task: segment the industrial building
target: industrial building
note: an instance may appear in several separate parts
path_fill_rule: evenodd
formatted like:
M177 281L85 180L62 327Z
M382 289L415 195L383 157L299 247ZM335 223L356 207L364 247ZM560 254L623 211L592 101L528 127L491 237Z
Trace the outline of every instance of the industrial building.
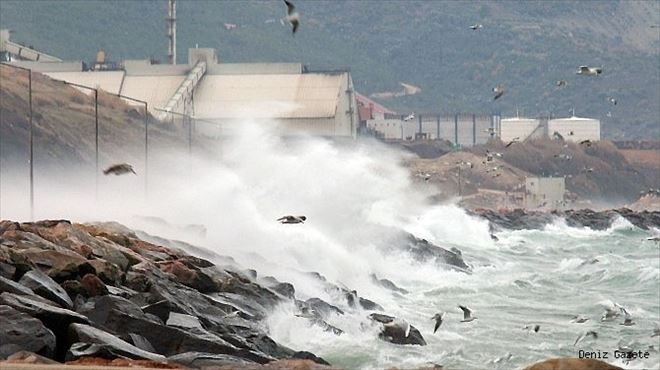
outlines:
M525 180L525 193L524 200L525 208L536 208L555 209L563 207L565 203L565 177L527 177Z
M600 128L600 120L588 118L582 118L574 116L567 118L552 119L548 121L548 127L547 132L551 138L555 132L562 136L564 140L578 142L585 140L597 141L601 139Z
M126 60L120 63L112 63L107 60L105 52L100 51L92 68L81 61L66 62L11 42L8 32L3 31L0 49L14 56L21 52L21 58L8 58L12 64L46 74L51 78L107 91L147 102L150 113L162 120L173 120L185 116L192 117L200 132L208 132L219 136L231 135L244 122L253 121L265 124L276 133L284 136L307 135L341 138L356 138L359 122L357 105L351 74L347 71L309 71L300 63L219 63L214 49L206 48L189 49L187 64L156 64L149 60Z
M545 133L541 125L541 121L538 119L524 118L516 117L514 118L507 118L501 119L499 124L496 129L497 135L504 142L509 142L516 138L522 141L532 137L542 137Z

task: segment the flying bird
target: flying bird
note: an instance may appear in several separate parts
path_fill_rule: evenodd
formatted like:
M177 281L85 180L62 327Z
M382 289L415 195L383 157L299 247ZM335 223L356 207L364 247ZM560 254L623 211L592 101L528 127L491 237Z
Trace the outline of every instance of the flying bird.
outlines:
M591 76L595 76L599 75L603 72L603 68L601 67L596 67L580 66L576 72L576 74L580 75Z
M300 21L299 18L300 18L298 13L295 8L294 4L291 1L287 0L283 0L287 7L287 18L286 16L287 21L291 24L292 28L292 34L295 34L299 26Z
M584 323L590 319L581 315L576 315L576 317L575 315L571 321L573 323Z
M112 174L117 175L121 175L129 173L137 174L136 173L131 165L126 163L122 163L120 164L116 164L111 166L104 170L103 169L103 174L106 175Z
M609 307L608 307L601 317L601 321L612 321L619 317L620 313L618 309L616 309L622 307L616 304L614 309Z
M415 115L413 111L412 113L407 116L404 118L403 119L404 122L410 121L414 119L415 117Z
M515 143L519 142L520 138L521 137L516 137L514 138L509 142L505 145L505 148L508 148Z
M584 339L589 336L591 336L595 339L599 338L598 337L598 334L594 331L587 331L579 336L574 343L574 346Z
M291 224L304 223L305 220L306 222L306 216L296 216L288 215L277 219L276 221L278 221L283 224Z
M653 337L660 336L660 328L655 328L652 335L650 336Z
M556 86L559 87L563 87L567 85L567 81L563 80L559 80L556 82Z
M441 325L443 321L443 319L446 313L445 312L441 312L436 314L432 317L432 320L435 320L435 324L433 333L437 333L436 332L439 328Z
M585 140L583 140L578 143L581 145L586 145L587 147L591 147L593 143L591 140L587 139Z
M525 325L523 328L523 330L533 330L537 334L540 329L540 325L537 324L533 326L529 325Z
M554 131L553 135L553 139L559 140L562 141L564 140L564 138L559 132L555 131Z
M463 322L470 322L478 318L474 316L472 316L472 310L466 306L461 305L457 306L463 311L464 317L464 319L460 321Z
M480 29L484 27L483 26L482 24L475 24L470 26L470 29L475 30L475 31Z
M609 97L608 100L611 104L616 106L617 104L617 99L612 97Z
M504 86L500 84L491 90L495 93L493 100L496 100L503 96L506 91Z

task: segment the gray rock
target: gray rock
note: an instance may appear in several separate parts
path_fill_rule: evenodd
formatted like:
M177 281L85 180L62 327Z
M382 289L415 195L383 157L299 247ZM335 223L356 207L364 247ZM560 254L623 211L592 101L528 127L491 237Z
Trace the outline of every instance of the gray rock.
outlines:
M379 338L390 343L396 344L409 345L407 344L424 346L427 344L418 329L411 325L408 335L406 337L406 332L407 326L397 321L395 317L381 314L372 313L367 318L382 324L382 329Z
M199 352L186 352L167 357L168 362L172 362L192 368L198 368L220 366L234 366L257 365L257 363L241 358L229 355L209 353Z
M0 277L0 292L6 292L13 293L21 295L26 295L33 296L34 292L29 288L14 281L1 276Z
M143 336L135 333L130 333L126 336L125 340L129 343L141 349L150 352L155 353L157 352L154 348L152 344Z
M43 272L36 270L31 270L24 274L19 283L29 288L38 295L48 299L64 307L69 309L73 308L73 303L65 290L61 287L51 278Z
M176 327L187 329L185 328L202 328L202 325L197 317L189 315L172 312L170 312L166 325Z
M43 325L41 321L15 309L6 305L0 305L0 359L4 359L16 352L23 350L33 352L46 357L54 357L56 348L56 339L54 333Z
M107 332L88 325L74 323L69 326L68 342L72 346L69 351L72 354L66 356L76 358L89 355L90 350L93 349L95 353L104 350L106 350L113 354L133 359L143 359L155 361L164 361L165 357L161 355L143 350L128 343ZM73 346L77 343L97 344L101 346L88 346L84 347L80 345ZM108 356L99 356L106 358Z

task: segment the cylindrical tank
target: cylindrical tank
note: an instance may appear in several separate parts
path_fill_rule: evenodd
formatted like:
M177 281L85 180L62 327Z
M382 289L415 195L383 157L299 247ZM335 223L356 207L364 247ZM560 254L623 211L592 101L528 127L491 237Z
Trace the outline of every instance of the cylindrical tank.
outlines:
M98 51L96 55L96 63L99 64L105 64L106 58L106 54L104 50L102 49Z

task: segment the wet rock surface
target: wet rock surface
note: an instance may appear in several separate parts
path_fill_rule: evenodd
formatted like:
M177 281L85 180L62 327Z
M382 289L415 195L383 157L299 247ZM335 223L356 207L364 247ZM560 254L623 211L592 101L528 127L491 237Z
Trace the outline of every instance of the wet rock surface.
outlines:
M0 222L0 321L0 353L3 358L22 351L60 362L69 361L81 363L88 359L102 363L110 361L147 361L153 364L184 366L254 366L271 363L279 359L327 364L323 359L307 352L299 352L277 343L268 336L263 320L275 306L288 302L293 305L296 300L294 285L269 277L257 279L257 273L245 273L228 257L226 265L219 266L203 258L215 258L213 253L184 243L155 238L143 240L134 232L118 224L110 223L90 225L75 224L65 220L51 220L31 223ZM196 251L202 258L187 254L182 248ZM153 241L162 241L165 246Z
M470 212L474 215L487 219L493 227L498 228L514 230L531 229L541 229L559 218L563 218L568 226L579 227L588 227L595 230L603 230L609 228L618 217L622 217L634 225L642 229L647 230L652 227L660 227L660 212L656 211L641 211L637 212L626 208L601 211L595 211L588 209L576 210L554 211L547 212L521 209L506 210L477 209Z

